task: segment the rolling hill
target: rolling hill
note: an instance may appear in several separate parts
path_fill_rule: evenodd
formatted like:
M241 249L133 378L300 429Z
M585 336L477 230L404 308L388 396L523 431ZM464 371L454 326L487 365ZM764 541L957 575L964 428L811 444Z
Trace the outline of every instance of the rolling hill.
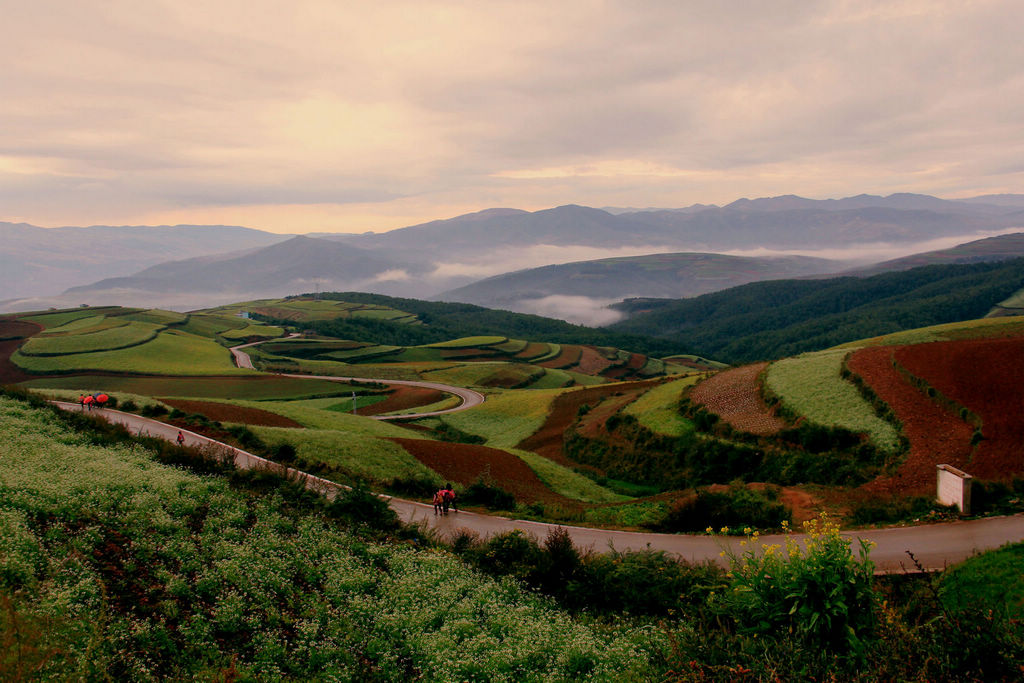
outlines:
M52 296L74 286L85 285L103 278L126 276L153 265L167 261L262 247L287 240L287 236L236 226L109 226L42 228L22 223L18 224L0 222L0 241L4 245L0 255L0 291L5 298Z
M608 327L611 331L663 337L719 360L733 363L771 359L835 345L849 340L930 325L984 317L1024 287L1024 257L1007 261L958 265L933 265L861 278L845 277L822 280L783 280L753 283L687 300L662 300L638 299L623 302L619 307L633 317Z
M837 272L843 268L843 262L798 256L778 257L745 257L703 253L668 253L643 256L614 258L547 266L499 275L436 295L437 300L471 303L489 307L532 313L538 312L535 300L553 296L573 296L616 300L633 297L687 298L751 282Z

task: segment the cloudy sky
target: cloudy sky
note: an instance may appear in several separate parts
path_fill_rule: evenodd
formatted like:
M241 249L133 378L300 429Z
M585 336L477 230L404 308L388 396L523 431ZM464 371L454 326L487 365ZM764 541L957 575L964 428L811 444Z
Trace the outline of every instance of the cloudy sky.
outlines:
M98 224L229 223L282 232L383 230L496 206L536 209L571 203L593 206L674 207L790 193L816 198L912 191L951 197L1024 190L1024 40L1024 4L1013 0L809 2L802 0L600 2L596 1L323 1L0 0L0 219L46 226Z

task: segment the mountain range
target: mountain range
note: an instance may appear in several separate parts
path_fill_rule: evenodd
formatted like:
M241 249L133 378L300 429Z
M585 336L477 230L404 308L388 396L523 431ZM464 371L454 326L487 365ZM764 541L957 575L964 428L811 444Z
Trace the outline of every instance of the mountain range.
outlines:
M1024 227L1024 195L1000 195L958 200L903 194L886 197L863 195L835 200L813 200L792 196L739 200L723 207L698 205L681 209L604 210L572 205L531 212L514 209L493 209L381 233L306 236L280 235L234 226L89 227L44 229L22 224L1 224L0 286L10 299L0 303L0 311L86 303L141 304L186 309L258 296L280 296L323 289L356 290L422 298L446 298L541 312L520 303L550 296L579 297L601 304L629 297L685 297L758 280L848 271L854 258L865 267L882 255L909 255L940 239L947 246ZM540 273L527 269L569 263ZM543 314L558 316L558 302ZM506 279L485 279L509 273ZM871 247L871 255L856 252Z

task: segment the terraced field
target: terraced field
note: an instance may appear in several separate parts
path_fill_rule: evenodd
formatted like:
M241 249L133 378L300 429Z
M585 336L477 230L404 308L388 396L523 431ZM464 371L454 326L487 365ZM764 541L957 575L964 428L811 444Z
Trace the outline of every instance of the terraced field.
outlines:
M852 353L847 362L850 371L860 376L893 411L902 424L902 433L909 440L910 450L894 475L879 478L867 484L864 489L891 494L923 495L935 488L936 464L949 464L959 468L965 468L971 452L970 440L973 428L958 417L951 414L908 383L892 365L893 347L868 347Z
M872 443L882 450L891 453L899 449L898 433L893 425L877 416L874 409L853 385L841 377L843 360L849 352L845 349L831 349L782 360L770 365L765 379L767 388L777 396L785 407L817 424L844 428L853 432L867 434Z
M680 379L659 384L650 389L626 407L623 413L637 418L641 425L658 434L669 436L680 436L693 430L693 424L679 413L678 405L684 390L694 385L699 379L699 375L692 375Z
M50 334L41 334L30 339L21 347L20 353L25 356L57 356L123 349L144 344L154 339L164 327L150 323L138 322L119 322L115 320L105 326L93 322L97 318L90 317L53 329ZM80 323L87 324L79 330L73 329Z
M234 364L230 353L227 349L213 341L174 329L170 329L159 333L151 341L117 350L82 352L57 356L31 356L16 352L11 357L11 361L26 372L48 374L88 371L105 371L125 373L164 375L231 375L254 374L253 371L239 369Z
M772 413L761 397L759 379L761 372L767 367L768 363L758 363L731 369L715 374L694 387L690 394L693 403L704 406L707 410L715 414L735 429L758 435L767 435L776 433L786 426L786 422Z
M966 407L981 417L983 438L966 469L976 476L987 479L1001 479L1012 473L1024 473L1024 337L1006 339L987 339L916 345L897 348L893 353L897 362L946 397Z

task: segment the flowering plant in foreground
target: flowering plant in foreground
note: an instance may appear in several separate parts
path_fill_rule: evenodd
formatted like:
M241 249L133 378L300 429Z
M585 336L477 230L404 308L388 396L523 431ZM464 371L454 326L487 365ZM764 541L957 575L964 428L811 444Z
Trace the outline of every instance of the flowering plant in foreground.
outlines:
M757 532L746 530L748 538L740 543L741 552L726 550L723 554L729 559L728 588L714 600L723 612L735 619L740 629L748 633L780 635L787 632L810 646L842 651L863 652L863 639L872 633L875 626L877 599L873 586L874 565L869 558L871 542L859 538L855 554L849 540L842 536L836 523L823 514L821 518L804 523L805 538L802 543L789 532L788 524L784 523L787 536L783 545L762 543Z

